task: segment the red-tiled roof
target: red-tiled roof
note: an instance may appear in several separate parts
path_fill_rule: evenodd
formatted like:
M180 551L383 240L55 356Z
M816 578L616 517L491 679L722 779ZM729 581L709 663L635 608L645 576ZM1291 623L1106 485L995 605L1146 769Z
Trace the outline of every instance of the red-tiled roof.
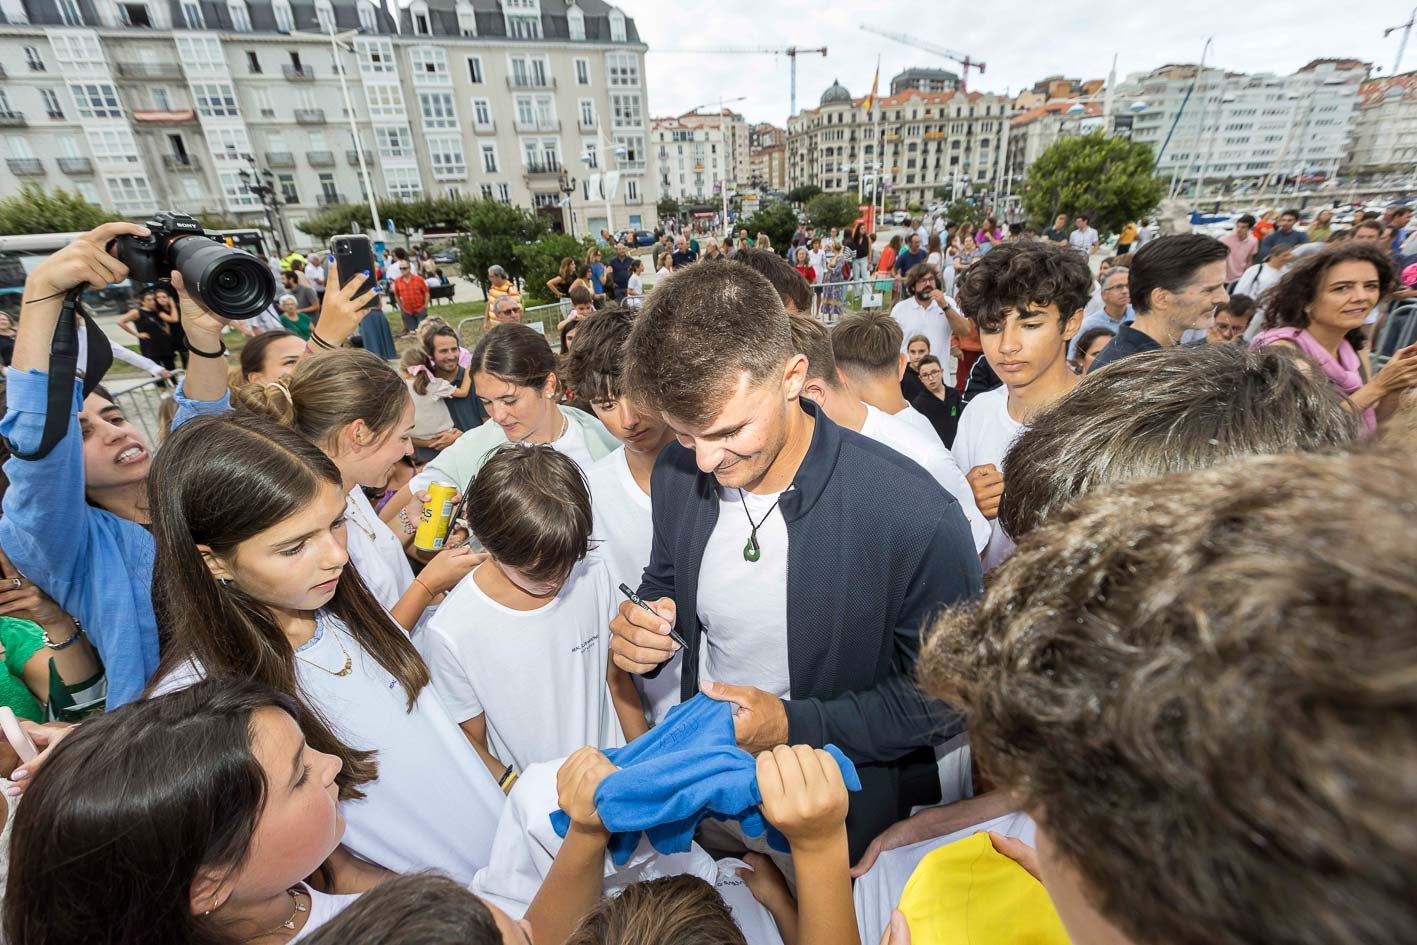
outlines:
M1078 103L1074 101L1064 100L1055 100L1015 115L1010 120L1010 125L1019 126L1027 124L1041 117L1063 113ZM1084 114L1090 116L1101 115L1103 111L1102 105L1094 103L1083 103Z
M1359 86L1359 108L1376 107L1396 95L1417 105L1417 71L1403 74L1366 80Z

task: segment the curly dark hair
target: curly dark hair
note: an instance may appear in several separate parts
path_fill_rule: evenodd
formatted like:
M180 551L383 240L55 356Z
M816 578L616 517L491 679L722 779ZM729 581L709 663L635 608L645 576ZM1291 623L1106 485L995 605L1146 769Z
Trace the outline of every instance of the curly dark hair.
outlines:
M580 396L592 402L617 401L621 394L621 376L625 362L624 347L634 323L636 312L622 305L609 305L580 321L574 345L562 363L564 384Z
M1386 298L1397 287L1398 271L1389 254L1379 246L1351 241L1328 247L1301 259L1290 268L1275 286L1265 292L1257 301L1265 310L1264 328L1286 327L1305 328L1310 324L1306 309L1315 301L1330 270L1341 263L1358 261L1371 263L1377 270L1381 297ZM1365 345L1361 328L1352 330L1345 335L1356 351Z
M1417 545L1412 540L1417 491L1408 456L1396 451L1363 455L1254 457L1204 471L1108 487L1069 508L1019 544L1018 551L991 574L982 600L941 614L927 633L918 668L925 689L966 711L975 758L994 783L1011 790L1046 832L1055 856L1077 870L1090 903L1131 940L1186 945L1394 941L1417 925L1410 866L1417 861L1417 832L1408 828L1417 745Z
M981 331L997 329L1005 321L1005 309L1020 310L1029 306L1056 305L1062 325L1086 305L1091 295L1093 280L1086 258L1070 247L1046 242L1012 242L998 244L960 275L956 298L965 315L974 320Z

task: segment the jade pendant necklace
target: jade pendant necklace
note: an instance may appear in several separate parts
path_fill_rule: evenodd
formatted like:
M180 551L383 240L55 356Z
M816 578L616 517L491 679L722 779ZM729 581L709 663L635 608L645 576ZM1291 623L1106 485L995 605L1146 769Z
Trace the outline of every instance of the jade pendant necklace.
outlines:
M745 515L748 520L751 529L749 538L743 549L743 558L749 562L757 562L761 556L761 551L756 536L757 531L766 521L777 507L780 501L780 496L758 522L754 522L746 506L746 501L742 488L738 489Z

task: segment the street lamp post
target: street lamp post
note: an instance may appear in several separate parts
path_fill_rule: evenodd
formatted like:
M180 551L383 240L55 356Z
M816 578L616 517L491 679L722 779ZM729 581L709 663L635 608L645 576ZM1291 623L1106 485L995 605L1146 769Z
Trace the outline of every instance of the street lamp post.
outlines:
M279 209L282 205L275 183L274 176L269 169L258 170L254 157L248 153L245 157L251 169L240 169L238 175L246 192L260 201L278 255L284 255L281 246L284 229ZM278 218L282 224L278 233L276 224Z
M561 170L558 182L558 187L562 195L563 225L567 234L574 236L574 221L570 207L570 196L575 190L578 183L575 178L569 176L564 166Z

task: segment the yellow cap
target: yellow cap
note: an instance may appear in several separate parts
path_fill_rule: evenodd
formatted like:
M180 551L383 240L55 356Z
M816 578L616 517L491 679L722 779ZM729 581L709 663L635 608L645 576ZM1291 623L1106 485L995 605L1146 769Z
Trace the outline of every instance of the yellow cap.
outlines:
M906 884L898 907L908 921L913 945L1069 945L1069 939L1044 887L1013 860L995 851L986 833L982 832L937 849L922 859Z

